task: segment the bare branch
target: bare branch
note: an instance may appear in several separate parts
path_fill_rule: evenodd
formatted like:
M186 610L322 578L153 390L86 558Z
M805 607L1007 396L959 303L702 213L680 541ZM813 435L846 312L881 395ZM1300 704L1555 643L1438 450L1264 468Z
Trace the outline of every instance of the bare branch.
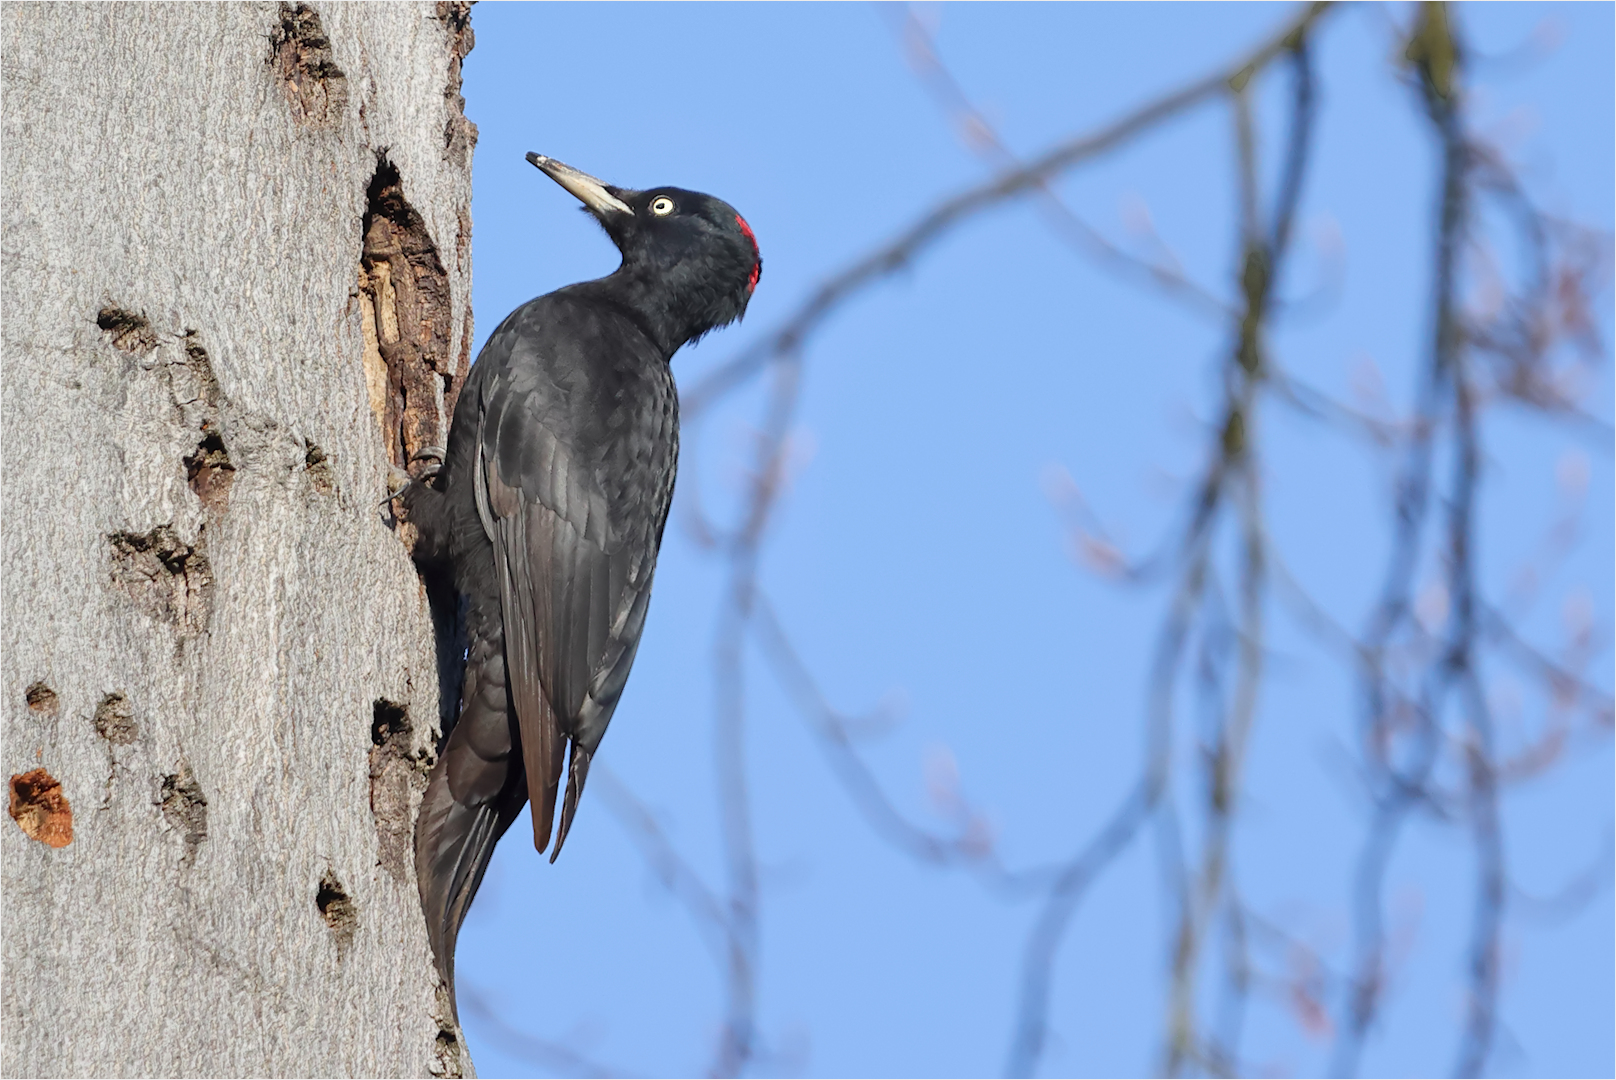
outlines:
M683 904L714 950L715 957L724 962L730 947L730 927L724 905L689 864L679 854L648 808L603 764L592 770L601 794L610 809L627 831L664 887Z
M1522 916L1543 923L1559 923L1575 917L1585 911L1589 903L1601 893L1611 881L1613 868L1616 864L1616 842L1616 825L1607 825L1595 857L1581 870L1572 875L1566 883L1549 895L1540 895L1529 891L1514 883L1510 885L1512 908Z
M1476 672L1477 604L1473 564L1473 506L1480 461L1474 397L1465 365L1457 293L1458 263L1466 229L1469 155L1459 113L1460 50L1442 5L1427 5L1406 53L1415 67L1442 156L1434 298L1436 330L1419 402L1422 416L1432 415L1444 397L1453 402L1458 464L1451 497L1446 552L1451 609L1447 643L1437 664L1426 673L1417 719L1418 735L1412 769L1401 773L1389 762L1384 765L1386 786L1359 863L1355 915L1358 959L1346 1016L1335 1049L1334 1073L1354 1074L1366 1034L1379 1009L1386 959L1379 904L1382 880L1402 822L1425 783L1440 751L1439 718L1448 688L1458 686L1468 727L1468 816L1478 852L1479 874L1471 949L1469 1010L1457 1066L1458 1075L1477 1075L1483 1067L1495 1030L1499 925L1502 917L1504 870L1498 821L1491 724ZM1386 678L1379 660L1386 641L1410 611L1409 588L1430 479L1430 439L1416 438L1399 502L1397 535L1382 601L1370 625L1364 672L1372 731L1384 725Z
M1174 259L1147 261L1121 250L1080 217L1061 199L1047 179L1037 182L1038 205L1054 233L1072 248L1107 269L1119 272L1124 279L1150 285L1197 314L1223 319L1229 314L1229 304L1186 277ZM1025 163L1011 150L985 114L973 104L957 79L941 59L931 34L910 4L905 6L898 26L908 54L925 87L963 133L968 146L1007 174L1025 169Z
M774 357L799 351L821 322L862 289L902 269L955 226L1000 203L1027 194L1064 171L1128 143L1157 124L1225 91L1231 78L1260 69L1290 47L1294 38L1308 29L1330 6L1325 2L1309 4L1284 30L1235 64L1164 95L1094 133L1076 138L1043 153L1024 167L945 200L885 244L826 279L784 323L758 343L702 378L683 398L684 416L694 417Z
M483 1033L491 1036L495 1042L503 1045L508 1053L527 1061L555 1076L600 1078L629 1077L637 1075L602 1065L561 1043L532 1035L509 1024L491 1007L482 991L462 982L457 990L460 1006L476 1017Z
M752 627L767 658L771 661L781 682L816 735L840 781L876 833L916 859L941 866L986 864L983 869L999 868L988 836L968 830L958 837L942 837L910 822L892 803L850 742L845 719L830 707L780 625L776 612L760 593L754 600Z

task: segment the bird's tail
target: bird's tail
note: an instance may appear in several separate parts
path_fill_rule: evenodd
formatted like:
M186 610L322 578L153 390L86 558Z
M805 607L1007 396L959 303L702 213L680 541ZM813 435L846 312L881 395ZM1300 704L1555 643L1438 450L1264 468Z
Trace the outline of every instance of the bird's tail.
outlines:
M460 716L433 769L416 823L415 856L418 889L437 967L454 1004L454 954L458 932L485 872L497 841L515 819L528 798L520 753L514 753L515 739L500 642L473 642L468 660Z
M575 740L571 743L569 762L569 779L563 803L555 845L550 857L550 863L554 863L559 855L569 831L587 776L593 753Z

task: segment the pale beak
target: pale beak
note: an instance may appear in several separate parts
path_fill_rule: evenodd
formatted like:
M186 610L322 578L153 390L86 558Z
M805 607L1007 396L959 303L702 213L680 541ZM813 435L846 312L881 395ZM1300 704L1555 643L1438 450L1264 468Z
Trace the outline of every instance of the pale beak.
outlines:
M611 193L602 181L556 160L530 151L526 159L582 202L590 211L603 220L611 213L634 215L632 208Z

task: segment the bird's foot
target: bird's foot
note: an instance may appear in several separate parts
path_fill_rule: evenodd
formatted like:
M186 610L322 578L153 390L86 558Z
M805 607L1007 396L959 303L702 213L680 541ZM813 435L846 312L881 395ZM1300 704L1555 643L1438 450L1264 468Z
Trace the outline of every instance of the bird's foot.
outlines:
M390 494L379 504L384 506L398 499L413 486L422 483L441 472L447 453L442 447L428 446L422 448L410 457L410 464L424 460L433 462L423 468L414 476L402 469L390 466L388 480L388 487Z
M440 471L446 458L446 450L438 446L426 446L415 452L410 459L411 463L422 460L432 460L436 463L420 471L422 479L435 474Z

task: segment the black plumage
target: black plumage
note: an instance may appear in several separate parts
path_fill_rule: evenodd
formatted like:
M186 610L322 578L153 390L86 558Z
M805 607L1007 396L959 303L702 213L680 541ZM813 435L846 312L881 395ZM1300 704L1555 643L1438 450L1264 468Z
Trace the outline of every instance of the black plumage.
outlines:
M441 748L416 825L416 861L419 889L438 966L452 993L455 938L497 841L531 796L535 847L542 853L549 843L566 748L569 772L551 861L560 853L596 752L626 682L644 625L656 560L674 486L678 447L678 400L669 362L680 346L743 315L762 268L752 230L727 202L674 187L633 190L615 188L553 160L529 153L528 160L584 202L623 254L621 266L608 277L563 288L518 307L492 334L475 362L456 406L446 454L430 485L417 483L403 494L409 518L421 530L416 555L425 567L448 567L463 613L467 655L458 718Z

